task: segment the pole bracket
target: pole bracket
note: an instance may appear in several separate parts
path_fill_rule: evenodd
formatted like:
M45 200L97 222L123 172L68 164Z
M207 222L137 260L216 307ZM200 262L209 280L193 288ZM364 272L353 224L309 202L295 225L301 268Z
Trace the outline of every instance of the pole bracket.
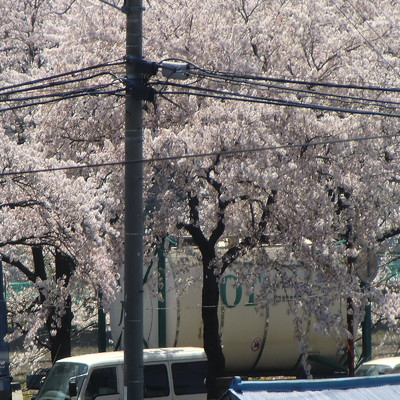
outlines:
M129 2L131 1L129 0L124 0L124 3L120 9L122 12L128 15L131 12L129 11L137 12L141 12L145 11L145 7L130 7Z
M154 88L147 86L142 85L141 83L136 80L127 79L125 80L126 86L126 93L130 95L133 99L139 101L143 100L146 101L153 102L155 98L155 95L157 92Z
M126 56L125 58L127 63L132 66L133 66L133 70L132 72L139 75L139 74L148 76L152 76L157 74L158 68L159 68L158 63L145 60L130 56Z

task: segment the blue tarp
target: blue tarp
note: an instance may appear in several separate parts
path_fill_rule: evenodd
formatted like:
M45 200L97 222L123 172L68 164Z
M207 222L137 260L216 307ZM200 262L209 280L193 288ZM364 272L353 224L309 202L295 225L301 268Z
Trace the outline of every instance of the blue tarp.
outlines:
M268 400L272 399L299 400L333 400L385 400L400 399L400 374L393 375L347 378L308 380L255 381L242 381L238 377L233 378L230 388L221 398L221 400Z

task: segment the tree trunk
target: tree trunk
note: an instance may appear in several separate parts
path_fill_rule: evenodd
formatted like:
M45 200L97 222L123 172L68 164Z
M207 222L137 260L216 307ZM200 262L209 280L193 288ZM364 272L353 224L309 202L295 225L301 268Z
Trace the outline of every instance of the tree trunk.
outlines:
M44 282L47 278L47 274L46 274L44 258L43 253L43 247L41 246L35 246L33 247L32 248L32 252L34 263L34 272L35 278L40 278Z
M355 371L355 356L354 333L355 335L354 328L354 307L353 302L351 297L347 297L347 322L348 328L350 335L348 339L347 350L347 368L349 377L354 377Z
M53 363L60 359L71 356L71 324L73 316L71 309L71 298L69 295L66 302L66 307L65 314L61 318L61 326L54 328L54 323L55 309L51 314L47 320L47 328L49 332L49 338L51 349L51 359Z
M49 337L51 348L51 358L53 363L62 358L69 357L71 354L71 328L73 316L71 308L72 302L69 294L65 301L65 308L64 313L61 318L61 323L59 326L55 325L55 307L52 311L48 318L46 323L49 333ZM75 267L75 265L72 259L64 253L57 251L55 259L56 269L56 279L64 278L65 282L64 285L67 285Z
M53 363L59 359L67 357L71 355L71 342L70 338L71 334L71 324L73 316L71 309L71 296L67 296L66 303L65 313L61 318L61 326L56 326L55 315L56 310L53 305L46 321L46 326L49 339L51 355L51 359ZM75 267L73 260L68 256L57 250L55 259L56 269L56 279L64 277L65 279L65 285L67 285L70 277ZM44 282L47 278L42 246L35 246L32 248L32 252L34 263L34 274L36 279L39 278ZM39 300L42 305L46 299L44 294L40 291Z
M217 377L224 375L225 369L225 359L223 354L219 332L218 308L219 296L219 290L218 277L214 273L214 269L210 266L210 262L214 257L203 258L203 277L202 300L202 316L204 331L204 349L208 358L207 395L207 399L217 399L219 396L217 386Z
M45 263L43 253L43 247L41 246L35 246L33 247L32 248L32 253L34 264L34 271L35 283L39 277L42 281L47 281L47 276L45 267ZM45 302L46 298L42 290L39 290L39 301L41 305Z

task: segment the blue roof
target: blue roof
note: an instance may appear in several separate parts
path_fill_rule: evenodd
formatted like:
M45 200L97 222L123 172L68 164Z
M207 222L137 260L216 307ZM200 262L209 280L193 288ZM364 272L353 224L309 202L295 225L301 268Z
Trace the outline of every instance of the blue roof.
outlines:
M293 400L311 400L315 399L322 400L363 400L400 399L400 374L391 375L364 377L311 380L292 380L270 381L246 381L242 382L240 378L233 378L230 388L220 400L263 400L278 399Z

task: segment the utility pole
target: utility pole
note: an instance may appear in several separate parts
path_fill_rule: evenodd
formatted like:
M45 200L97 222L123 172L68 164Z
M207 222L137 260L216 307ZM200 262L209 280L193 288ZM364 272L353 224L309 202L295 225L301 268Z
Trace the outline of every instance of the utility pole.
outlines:
M11 399L11 393L9 363L9 352L8 343L4 339L4 338L8 332L7 315L6 303L5 298L4 292L3 277L2 260L0 256L0 399Z
M157 245L157 249L158 271L158 294L161 295L161 299L158 302L158 347L166 347L166 308L166 270L165 247L165 239L163 238L161 242Z
M99 287L98 294L98 300L99 304L98 305L98 352L106 352L107 350L106 328L106 316L104 310L102 306L102 292L100 288Z
M152 88L146 87L148 77L156 74L158 67L156 63L143 61L143 28L142 19L144 7L141 0L125 0L122 10L126 15L126 81L127 87L125 101L125 209L124 266L124 350L124 400L140 400L144 399L143 358L143 244L144 222L143 187L143 165L141 161L143 157L143 149L142 100L153 101L155 92ZM187 71L188 65L182 64L170 63L163 68L171 78L186 79L188 75L180 70Z
M143 209L143 165L139 162L131 162L142 159L143 145L142 118L142 101L135 95L135 91L127 87L125 109L125 158L127 162L125 168L125 227L124 296L125 313L124 330L124 356L125 360L124 381L124 400L143 400L143 395L143 244L143 226L144 222ZM127 58L126 71L126 79L133 85L139 86L141 78L135 67L134 60L142 60L142 15L143 11L142 0L125 0L123 11L126 13L126 54Z

